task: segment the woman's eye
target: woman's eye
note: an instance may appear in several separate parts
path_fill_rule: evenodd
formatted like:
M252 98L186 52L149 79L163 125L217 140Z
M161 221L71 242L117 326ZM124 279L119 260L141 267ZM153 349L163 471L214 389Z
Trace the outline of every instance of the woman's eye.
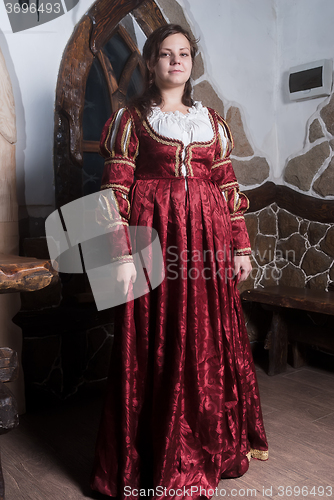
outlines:
M187 53L181 53L181 56L185 56L186 57L190 55Z
M169 53L162 53L161 52L160 57L165 57L169 56Z

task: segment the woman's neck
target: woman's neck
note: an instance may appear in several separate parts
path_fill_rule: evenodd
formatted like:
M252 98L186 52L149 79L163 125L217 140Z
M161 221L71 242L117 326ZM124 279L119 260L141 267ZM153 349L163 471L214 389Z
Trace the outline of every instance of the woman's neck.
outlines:
M175 89L171 89L165 90L160 89L162 100L160 107L161 110L165 112L172 112L179 111L184 114L188 114L188 107L182 103L183 91L183 87L181 92L179 87Z

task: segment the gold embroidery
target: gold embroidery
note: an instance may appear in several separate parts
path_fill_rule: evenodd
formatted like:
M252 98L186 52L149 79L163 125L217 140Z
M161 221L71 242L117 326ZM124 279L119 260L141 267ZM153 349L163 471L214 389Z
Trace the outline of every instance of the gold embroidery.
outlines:
M103 192L101 192L100 197L100 202L102 197L104 201L105 202L108 215L108 219L103 213L103 211L102 210L102 215L105 220L115 220L113 214L112 209L111 211L110 201L109 197L103 194ZM115 195L113 190L110 191L109 195L111 197L113 202L117 207L116 202Z
M269 456L269 452L268 450L262 451L264 450L260 450L252 449L252 447L249 453L251 453L251 457L260 460L267 460Z
M243 255L239 253L242 252L251 252L251 247L245 247L247 248L237 249L235 251L235 255Z
M131 136L131 118L129 118L124 128L121 140L121 150L124 156L127 157L128 157L128 149ZM129 128L130 126L130 130Z
M193 171L191 164L192 152L192 145L188 145L187 149L186 150L186 156L184 162L186 168L187 174L187 175L192 177L194 176Z
M250 463L251 460L251 451L249 451L246 455L247 458Z
M237 187L238 185L237 181L232 181L234 182L230 182L225 184L220 185L219 188L223 190L227 190L233 188L233 187Z
M250 203L248 198L244 193L240 192L239 193L240 198L243 197L244 197L247 202L247 206L246 207L243 211L244 212L248 210L249 209L249 205Z
M226 193L225 195L228 199L229 192L232 188L233 190L233 212L230 214L232 215L236 214L238 212L242 202L242 198L246 199L247 205L245 208L241 210L241 214L247 211L249 207L249 200L245 194L238 191L239 187L237 181L234 181L229 183L225 184L219 186L220 189Z
M131 209L130 204L130 203L128 199L129 198L125 198L125 200L127 203L127 212L129 216L130 212L130 207Z
M210 112L208 112L208 114L211 124L213 131L213 138L208 141L199 141L190 143L186 148L186 153L185 162L184 162L190 176L194 176L193 171L191 164L192 154L192 149L195 147L210 147L215 141L217 137L217 133L214 121L212 116Z
M224 165L229 164L232 162L228 159L229 160L218 160L218 161L216 164L214 161L212 168L211 166L211 170L212 170L219 167Z
M236 206L237 208L237 201L238 203L237 196L237 189L235 188L233 188L233 214L235 214L237 209Z
M107 184L102 186L101 185L101 189L110 189L112 190L112 194L114 198L114 202L117 208L117 209L119 213L119 204L115 196L115 192L119 192L122 196L122 198L126 201L127 205L127 206L126 210L128 215L130 214L130 203L128 197L129 188L127 188L124 186L116 184ZM108 214L111 219L113 218L111 215L109 204L109 199L108 201L105 197L107 203L108 209Z
M120 217L120 209L118 201L115 195L115 193L113 189L112 191L113 201L114 201L117 211ZM111 218L112 220L112 217Z
M126 193L128 193L130 188L128 188L120 184L110 183L111 184L106 184L102 186L101 185L101 189L103 189L112 188L116 190L123 191Z
M244 216L242 215L238 216L231 216L231 222L233 222L240 219L244 219Z
M116 221L112 223L107 225L107 229L111 228L118 225L128 226L129 225L127 221L121 220L117 220L119 221Z
M233 138L229 125L224 120L224 124L227 128L229 137L231 144L230 152L234 147L234 142Z
M225 135L226 136L226 130L228 135L227 140L230 141L231 145L231 147L226 149L226 150L225 154L223 158L225 158L231 151L234 147L234 142L233 137L231 133L231 131L227 123L220 115L216 113L217 119L219 124L220 123L223 127Z
M224 153L223 147L222 140L221 136L218 130L218 134L220 149L220 156L221 160L224 156L223 157Z
M114 164L126 164L128 165L135 170L136 166L133 160L129 159L115 158L116 157L105 160L105 165Z
M238 198L236 206L234 213L238 212L239 209L241 205L241 200L242 200L240 195L239 193ZM235 197L237 198L237 190L235 193Z
M111 130L113 126L117 116L117 113L115 113L111 122L109 126L108 132L104 144L105 149L107 150L110 155L112 155L112 151L107 147L107 143L111 142L110 141Z
M183 148L183 145L181 141L173 140L166 137L164 140L163 136L158 135L146 120L144 122L143 120L143 125L146 130L151 137L158 142L165 145L176 147L176 151L175 156L176 156L175 167L175 176L178 177L180 176L180 165L179 158L180 152Z
M129 255L119 256L111 259L110 262L119 261L123 260L124 261L129 262L133 262L133 258L132 255L128 254Z

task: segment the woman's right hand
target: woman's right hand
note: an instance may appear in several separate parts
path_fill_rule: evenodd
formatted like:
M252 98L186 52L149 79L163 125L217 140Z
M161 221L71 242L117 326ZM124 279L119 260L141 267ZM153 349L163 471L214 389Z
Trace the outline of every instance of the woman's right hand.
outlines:
M121 264L117 267L116 278L117 283L119 288L123 294L123 295L127 295L129 290L130 282L134 283L136 279L137 275L136 269L134 263L130 262Z

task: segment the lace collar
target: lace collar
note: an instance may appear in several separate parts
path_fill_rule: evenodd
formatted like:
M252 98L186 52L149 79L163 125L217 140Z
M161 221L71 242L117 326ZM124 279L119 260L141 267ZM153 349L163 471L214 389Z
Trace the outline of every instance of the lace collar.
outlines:
M151 112L148 117L151 120L171 118L179 120L182 119L188 119L193 117L196 115L202 114L203 116L207 116L208 113L207 108L204 107L200 101L195 101L193 105L189 108L188 113L185 114L177 110L175 111L170 111L166 112L161 110L158 106L154 106L151 108Z
M208 135L212 138L212 130L209 117L208 109L203 106L201 102L196 101L192 107L190 107L188 113L184 114L179 111L169 112L163 112L158 106L152 107L151 113L148 116L148 121L155 131L166 136L171 137L171 130L175 129L189 133L193 133L197 129L199 130L205 128L209 130Z

